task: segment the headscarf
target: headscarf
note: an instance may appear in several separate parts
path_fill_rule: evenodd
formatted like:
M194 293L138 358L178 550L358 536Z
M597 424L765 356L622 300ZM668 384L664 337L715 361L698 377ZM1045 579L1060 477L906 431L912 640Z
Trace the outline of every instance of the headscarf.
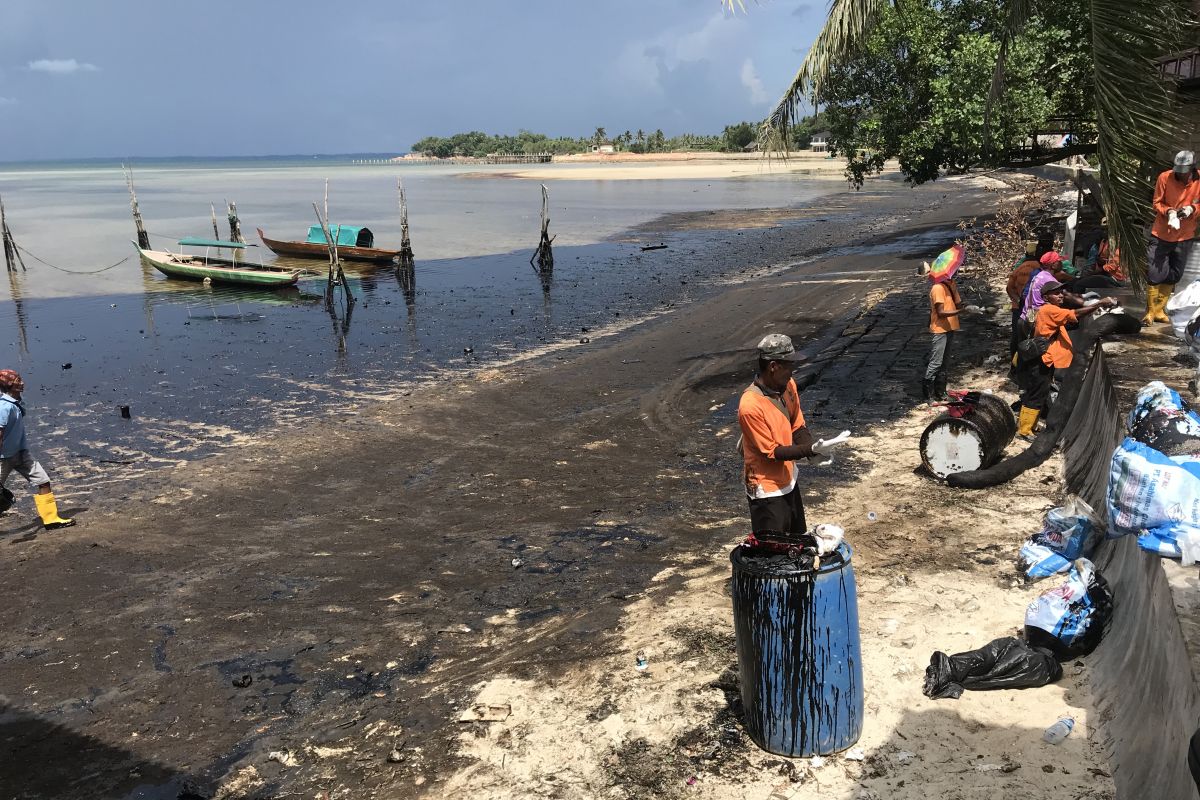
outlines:
M10 393L19 386L23 385L23 381L20 375L12 369L0 369L0 390Z

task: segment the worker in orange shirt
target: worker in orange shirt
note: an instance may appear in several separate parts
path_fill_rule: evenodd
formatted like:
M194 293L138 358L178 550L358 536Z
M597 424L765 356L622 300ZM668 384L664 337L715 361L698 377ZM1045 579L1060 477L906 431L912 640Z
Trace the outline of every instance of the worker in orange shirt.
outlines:
M1065 288L1059 281L1052 280L1041 287L1041 294L1044 302L1038 310L1033 327L1033 337L1046 345L1039 361L1029 369L1029 374L1024 383L1018 425L1018 436L1027 441L1031 440L1038 417L1047 407L1055 370L1068 368L1073 360L1072 342L1066 327L1101 309L1115 307L1118 301L1109 297L1077 309L1064 308Z
M1194 152L1185 150L1175 156L1173 169L1162 172L1157 178L1153 198L1153 206L1156 216L1152 227L1147 270L1147 310L1142 324L1171 321L1165 312L1165 307L1177 283L1181 278L1191 250L1196 233L1196 213L1200 204L1200 177L1197 173Z
M833 451L849 437L849 430L832 439L813 439L801 410L797 386L792 376L798 360L791 338L781 334L770 334L762 339L757 347L758 371L751 385L744 390L739 403L738 418L742 436L740 444L744 463L744 481L749 503L752 532L795 535L807 533L805 514L794 461L804 458L817 465L831 464Z

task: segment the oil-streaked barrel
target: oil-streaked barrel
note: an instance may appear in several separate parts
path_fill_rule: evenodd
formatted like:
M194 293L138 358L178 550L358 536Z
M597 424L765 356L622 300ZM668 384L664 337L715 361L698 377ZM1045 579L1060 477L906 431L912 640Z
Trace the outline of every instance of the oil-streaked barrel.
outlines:
M856 591L850 548L843 543L836 554L826 557L818 570L800 568L799 563L784 556L760 555L741 546L730 555L733 567L732 594L742 702L747 733L760 748L780 756L801 757L830 754L854 745L862 731L864 699Z
M1016 421L1009 406L1001 398L981 392L961 414L943 413L927 426L920 440L921 457L926 469L941 479L952 473L984 469L996 463L1016 433Z

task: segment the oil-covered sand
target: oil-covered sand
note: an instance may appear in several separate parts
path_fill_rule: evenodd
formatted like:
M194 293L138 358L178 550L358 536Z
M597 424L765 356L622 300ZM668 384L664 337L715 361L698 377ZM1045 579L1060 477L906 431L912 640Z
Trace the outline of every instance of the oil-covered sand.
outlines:
M716 219L674 219L632 233L633 241L667 241L669 249L644 253L630 242L615 241L585 255L589 271L572 271L573 251L563 247L549 293L515 267L483 289L442 285L418 263L413 303L393 275L369 276L342 346L344 314L308 325L326 309L302 296L281 311L245 305L158 305L150 322L123 316L122 326L156 325L178 339L157 381L85 313L49 360L67 362L80 347L114 357L87 369L129 369L128 392L88 398L84 373L58 368L85 396L43 404L34 442L53 460L64 512L78 517L78 527L46 534L31 523L27 496L4 518L2 600L9 611L1 645L0 794L32 798L321 797L499 796L599 796L628 783L628 798L659 792L609 769L610 784L556 788L532 773L478 772L490 762L460 736L490 741L489 724L457 721L489 681L509 681L520 690L498 704L537 710L525 733L576 706L546 703L535 687L587 692L578 682L627 646L629 619L667 606L689 578L679 567L699 563L743 529L744 503L725 438L736 390L750 379L753 344L767 331L788 331L816 355L852 323L868 295L912 283L913 267L953 238L958 217L988 210L995 197L966 182L913 190L879 181L866 193L840 195L829 214L781 215L775 228L725 229ZM810 476L814 504L829 501L866 466L852 458L841 471ZM315 381L306 365L331 348L360 364L352 378ZM815 429L869 425L852 410L814 402L808 416ZM897 392L870 407L882 424L898 424L918 402ZM856 546L905 558L887 530L856 530ZM950 549L916 570L964 569L972 560ZM854 374L834 369L814 388L869 387ZM53 398L56 384L43 374L31 382ZM114 412L121 401L134 407L129 423Z

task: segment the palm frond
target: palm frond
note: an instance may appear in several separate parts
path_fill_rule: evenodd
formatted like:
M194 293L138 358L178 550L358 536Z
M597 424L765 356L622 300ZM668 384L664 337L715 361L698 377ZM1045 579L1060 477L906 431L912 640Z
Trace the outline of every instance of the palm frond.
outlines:
M1035 11L1033 0L1010 0L1004 28L1001 33L1000 47L989 93L985 107L983 124L985 140L990 138L990 125L992 110L1003 94L1008 52L1013 41L1019 34Z
M1093 52L1098 155L1101 171L1102 198L1108 218L1109 229L1135 288L1145 285L1146 245L1144 224L1154 217L1150 202L1157 170L1147 171L1146 167L1159 164L1179 147L1187 132L1170 84L1160 77L1155 58L1180 47L1192 24L1175 4L1158 0L1091 0L1091 33Z
M781 142L785 151L789 131L804 100L814 98L819 94L821 85L835 66L845 61L864 44L871 29L890 0L833 0L826 22L807 54L792 82L764 124L762 140Z

